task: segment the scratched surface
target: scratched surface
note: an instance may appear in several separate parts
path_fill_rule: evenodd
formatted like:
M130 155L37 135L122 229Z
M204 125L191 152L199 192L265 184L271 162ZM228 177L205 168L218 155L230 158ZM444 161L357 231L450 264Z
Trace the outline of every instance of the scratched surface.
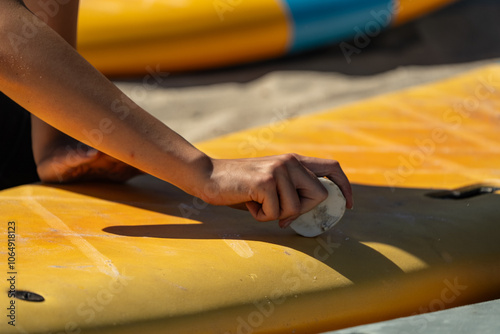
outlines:
M355 210L348 212L335 229L315 239L301 238L289 230L280 230L275 223L256 223L248 213L224 207L209 206L156 179L142 176L125 185L102 185L94 184L59 186L29 185L0 192L0 222L16 221L16 288L43 296L46 301L34 302L16 299L17 325L15 331L4 322L0 323L0 332L76 332L80 329L92 329L99 333L156 333L160 330L175 333L217 332L226 333L308 333L347 327L487 300L499 297L500 213L498 206L500 195L493 190L498 183L498 135L496 129L500 99L499 66L493 66L454 80L383 97L324 113L233 135L199 145L212 154L239 156L264 155L291 150L339 159L355 185ZM473 197L450 199L427 196L437 189L452 189L478 183L491 184L490 193L466 192ZM400 167L401 159L416 159L419 143L430 143L425 139L434 140L434 149L409 172ZM452 107L461 102L475 107L465 116ZM274 128L272 140L255 142L255 137ZM0 305L8 305L10 298L2 293ZM395 175L398 182L390 183L385 175ZM6 248L0 250L5 268Z

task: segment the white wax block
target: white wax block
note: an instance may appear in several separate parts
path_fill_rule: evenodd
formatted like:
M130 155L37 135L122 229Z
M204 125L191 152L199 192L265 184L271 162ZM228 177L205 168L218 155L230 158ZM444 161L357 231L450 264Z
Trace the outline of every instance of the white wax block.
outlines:
M306 237L315 237L325 232L334 226L342 217L345 211L346 200L338 186L333 182L325 178L318 178L328 191L328 197L312 210L298 217L290 226L296 233Z

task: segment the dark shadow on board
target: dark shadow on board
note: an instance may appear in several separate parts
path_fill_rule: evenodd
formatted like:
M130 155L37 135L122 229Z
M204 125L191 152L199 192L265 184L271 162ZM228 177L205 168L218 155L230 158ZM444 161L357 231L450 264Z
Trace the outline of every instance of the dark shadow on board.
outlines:
M355 283L377 280L391 280L404 274L403 270L384 255L367 246L367 242L380 244L397 249L411 257L417 258L431 268L441 268L451 263L477 262L483 255L500 254L500 244L497 239L500 234L500 212L497 208L500 195L491 193L455 200L426 196L436 190L424 189L396 188L354 185L356 209L348 212L335 228L316 238L306 238L296 235L292 229L280 229L276 222L261 223L254 220L248 212L230 208L206 205L169 184L149 176L140 176L123 185L113 184L81 184L54 186L58 188L159 213L165 214L165 224L151 225L145 213L143 222L137 216L135 225L115 225L104 228L103 232L124 237L162 239L167 245L170 239L191 239L195 240L218 239L233 239L257 241L272 245L280 245L299 251L323 262ZM190 218L184 224L171 224L170 216Z

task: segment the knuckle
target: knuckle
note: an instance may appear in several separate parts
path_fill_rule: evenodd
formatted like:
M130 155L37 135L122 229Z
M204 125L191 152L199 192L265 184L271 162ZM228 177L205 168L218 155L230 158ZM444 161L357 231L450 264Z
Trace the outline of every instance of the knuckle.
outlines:
M290 153L291 154L285 154L275 157L275 158L270 165L271 170L275 173L275 172L279 172L288 169L288 167L297 165L299 163L298 160L295 155Z
M285 163L297 163L298 161L297 155L293 153L286 153L288 154L283 154L281 157Z
M273 172L281 170L285 168L286 168L286 160L279 158L281 159L276 159L271 163L270 167Z

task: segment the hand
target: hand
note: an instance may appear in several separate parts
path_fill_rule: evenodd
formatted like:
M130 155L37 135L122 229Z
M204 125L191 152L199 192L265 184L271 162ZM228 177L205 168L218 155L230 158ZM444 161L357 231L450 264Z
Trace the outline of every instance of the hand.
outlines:
M54 183L65 183L81 181L100 181L123 182L137 175L142 174L139 170L124 163L123 162L78 142L78 145L62 147L55 149L52 153L37 164L37 169L40 179L45 182Z
M353 203L351 186L337 161L302 156L295 154L248 159L222 160L212 160L213 168L209 179L204 186L203 193L198 196L210 204L221 205L235 205L243 203L257 221L269 221L279 219L280 227L286 227L300 215L312 209L325 199L329 193L316 178L326 176L338 185L346 199L346 208L352 208Z

